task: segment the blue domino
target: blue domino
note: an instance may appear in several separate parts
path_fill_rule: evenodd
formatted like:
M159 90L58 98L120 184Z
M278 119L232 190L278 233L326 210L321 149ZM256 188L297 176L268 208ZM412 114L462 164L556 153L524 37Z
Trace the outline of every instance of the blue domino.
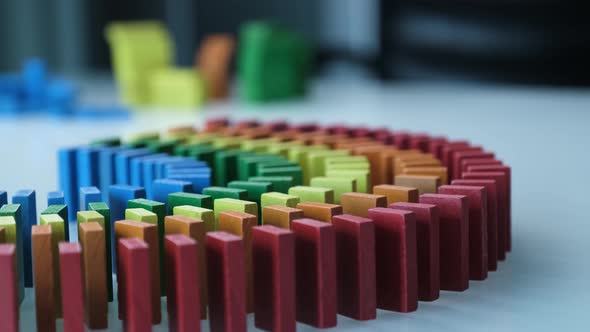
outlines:
M108 199L108 194L110 185L116 184L115 173L116 175L116 166L115 159L116 153L118 153L129 149L125 147L118 147L104 147L99 149L99 172L100 188L103 194L103 198L106 202Z
M22 227L23 259L24 271L25 287L33 287L32 266L31 227L37 224L36 219L37 219L36 206L36 196L34 190L19 190L12 196L12 204L20 204L22 209Z
M191 182L178 180L166 179L158 179L153 182L153 188L152 186L154 200L160 202L168 203L168 196L170 193L181 192L192 192L193 185Z
M192 183L192 192L197 193L201 193L203 189L211 185L211 175L210 171L208 172L202 172L198 172L188 173L189 172L176 173L172 173L167 176L167 179L184 181Z
M157 174L159 178L165 178L167 170L172 169L192 168L199 167L207 167L207 164L204 162L185 157L181 157L181 159L173 160L166 161L158 165Z
M154 154L132 159L131 162L131 185L140 186L144 186L143 167L144 162L148 160L162 158L167 156L167 154L162 153L160 154Z
M77 148L66 148L58 150L58 167L59 189L64 192L65 202L69 209L69 220L76 220L76 212L78 211L79 195L77 176Z
M61 191L52 191L47 194L47 206L54 205L66 205L65 200L64 193Z
M115 184L130 185L130 170L131 166L130 161L134 158L145 156L151 153L150 149L146 148L137 149L129 150L122 151L116 154L115 161L115 168L116 172L115 177Z
M99 184L99 149L92 147L82 147L78 149L77 156L77 165L78 185L79 187L98 186Z
M7 192L5 191L0 191L0 207L1 207L8 202L7 197Z
M80 187L79 202L79 210L85 210L83 211L89 210L88 203L101 202L102 198L101 191L96 187L91 187Z
M42 59L36 58L32 58L25 61L23 67L22 76L25 101L27 108L36 108L43 107L46 102L45 97L46 99L47 76L48 76L46 63Z

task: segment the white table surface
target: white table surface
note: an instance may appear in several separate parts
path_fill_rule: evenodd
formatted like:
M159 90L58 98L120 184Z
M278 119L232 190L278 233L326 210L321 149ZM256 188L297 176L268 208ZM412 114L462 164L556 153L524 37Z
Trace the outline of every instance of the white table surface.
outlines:
M294 122L340 123L416 131L467 139L492 151L513 168L513 252L485 282L470 282L470 289L461 293L443 291L439 300L431 303L420 302L418 312L407 314L378 311L377 320L360 322L338 316L338 330L393 331L583 331L590 330L590 258L590 219L588 211L590 204L589 148L590 144L590 89L577 89L434 83L410 83L382 85L367 79L342 75L334 75L315 82L308 98L300 101L262 105L245 105L234 99L224 103L210 104L198 111L151 110L139 112L126 121L103 120L87 121L57 120L44 116L31 116L23 118L0 118L0 188L12 194L18 189L31 188L37 191L38 210L45 208L46 194L57 187L56 149L60 147L87 143L90 139L149 130L162 130L172 125L201 124L205 118L226 115L236 119L285 119ZM82 82L84 102L108 104L117 99L111 80L91 79ZM30 289L22 308L22 331L34 331L33 294ZM110 304L111 330L122 330L116 317L116 305ZM163 324L153 330L165 332L167 325ZM298 323L299 331L314 329ZM249 329L254 330L253 317L249 317ZM202 328L209 330L205 321Z

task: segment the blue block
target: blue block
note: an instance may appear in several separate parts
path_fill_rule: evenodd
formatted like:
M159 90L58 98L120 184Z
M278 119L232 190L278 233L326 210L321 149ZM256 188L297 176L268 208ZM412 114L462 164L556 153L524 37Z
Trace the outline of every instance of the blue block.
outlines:
M35 190L19 190L12 196L12 204L21 204L22 214L22 227L23 259L24 271L25 287L33 287L32 266L31 228L32 226L37 224L36 201Z
M197 193L201 193L203 189L211 185L211 176L210 172L196 172L194 173L172 173L168 175L167 179L184 181L192 183L192 192Z
M160 164L168 160L176 160L182 157L166 156L161 158L144 160L142 164L143 170L142 174L143 176L143 181L147 196L149 199L153 199L153 194L152 189L153 181L161 177L157 177L157 169Z
M77 166L78 186L80 187L99 186L99 149L92 147L80 147L77 152Z
M128 185L130 184L131 164L131 160L134 158L142 157L150 154L152 152L147 148L142 148L138 149L128 150L117 153L115 158L116 172L115 176L116 184Z
M78 211L79 195L77 169L77 148L66 148L58 150L58 167L59 189L64 192L65 199L65 203L68 207L69 216L69 220L76 220L76 212Z
M47 206L54 205L66 205L65 200L64 193L61 191L52 191L54 192L49 192L47 195Z
M105 147L99 148L99 173L100 185L99 187L103 194L103 200L108 202L108 194L110 185L115 184L115 180L116 168L115 159L116 153L124 151L130 149L123 147L116 146L118 147Z
M28 107L36 108L41 107L45 104L47 81L47 76L48 76L46 63L42 59L36 58L32 58L25 61L23 66L22 77L25 101Z
M166 179L158 179L153 182L153 196L155 201L161 202L168 203L168 196L170 193L181 192L192 192L193 185L191 182L178 180Z
M186 157L182 157L178 160L174 160L166 161L158 165L157 174L159 178L165 178L167 168L168 169L177 169L188 168L203 167L207 167L206 163L202 161L198 161L191 158Z
M8 201L7 198L7 192L5 191L0 191L0 209L5 203L6 205Z
M153 154L142 157L131 159L131 185L140 186L144 186L143 171L143 164L146 160L162 158L169 155L163 153L159 154Z
M127 208L129 200L140 198L146 198L145 190L141 187L125 185L111 185L109 188L109 200L111 231L110 237L111 241L111 252L115 254L114 227L114 222L125 219L125 209ZM116 255L113 254L113 271L116 271Z
M96 187L80 187L79 204L79 210L84 210L85 211L89 210L88 203L101 202L102 198L101 191Z
M78 90L71 81L60 79L56 79L51 81L50 81L47 87L47 101L49 110L55 115L70 115L74 112L74 108L78 94Z

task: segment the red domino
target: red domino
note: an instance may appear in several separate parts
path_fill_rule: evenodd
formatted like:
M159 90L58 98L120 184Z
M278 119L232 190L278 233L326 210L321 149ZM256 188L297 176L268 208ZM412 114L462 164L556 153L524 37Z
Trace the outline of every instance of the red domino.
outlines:
M338 300L338 313L357 320L368 320L376 318L376 282L375 259L375 229L374 222L370 219L344 214L332 217L332 224L334 228L336 239L336 249Z
M372 135L374 139L384 144L389 145L393 144L393 140L390 131L386 129L378 129L373 131Z
M487 223L487 193L485 187L477 186L444 185L439 187L438 191L440 194L463 195L467 197L469 209L469 275L471 280L485 280L487 277L488 266Z
M418 299L421 301L434 301L438 299L440 294L440 278L439 245L439 216L440 212L438 206L430 204L399 202L388 205L389 208L409 211L414 212L416 217L417 237L418 284Z
M119 306L124 306L124 328L126 332L143 332L152 330L151 321L152 314L151 285L150 253L148 245L142 240L135 238L125 238L119 240L118 247L117 270L118 278Z
M295 281L293 277L295 273L295 236L291 231L269 225L253 227L252 233L253 267L254 275L254 298L255 326L264 330L280 332L296 332L296 322Z
M476 147L472 146L467 146L469 147L460 147L449 149L450 153L447 158L448 176L450 180L457 178L457 176L455 172L456 168L455 164L456 156L457 154L470 152L471 153L477 152L482 153L482 148L477 146Z
M296 287L297 291L296 304L296 313L297 321L319 328L326 328L336 326L337 320L337 302L336 269L335 236L333 227L330 223L322 222L312 219L305 218L293 220L291 228L295 235L296 249Z
M409 149L415 149L427 153L429 150L430 137L428 135L424 134L414 134L409 137Z
M420 203L431 204L437 205L440 210L440 280L441 290L458 291L463 291L469 288L469 226L468 222L469 214L467 197L463 195L429 194L424 194L420 196Z
M368 217L374 221L375 225L376 278L377 302L377 307L381 309L400 312L411 312L417 310L418 302L417 249L416 239L417 235L415 216L414 212L387 208L373 208L368 210Z
M466 159L462 160L461 164L461 168L462 172L466 172L470 166L489 165L502 165L501 161L494 158L475 158L471 159Z
M472 166L468 167L468 172L503 172L506 176L506 197L507 219L506 230L507 234L506 243L506 251L511 251L511 201L511 169L509 166L499 165L480 165L478 166Z
M468 141L464 141L462 140L460 141L451 141L446 144L442 146L441 151L440 159L443 165L449 167L451 162L452 157L452 153L456 150L464 149L469 147L470 146ZM451 171L450 168L449 171Z
M403 150L408 149L409 147L409 143L410 135L406 132L399 131L401 132L396 132L392 134L392 137L393 143L398 149Z
M245 277L244 246L242 238L226 232L208 232L206 239L208 285L209 313L210 331L215 332L231 331L238 332L247 331L246 316L246 290Z
M462 166L462 162L466 160L473 159L490 159L495 157L493 153L486 152L479 150L465 150L463 151L458 151L453 154L453 169L452 173L454 179L460 179L463 171Z
M63 317L64 332L84 332L84 327L85 308L84 299L84 279L82 269L82 249L79 243L71 243L61 242L59 245L59 264L61 281L61 290Z
M498 231L497 235L498 241L497 254L498 260L502 261L506 259L507 245L507 230L508 220L507 197L508 197L507 190L507 178L504 172L481 172L464 172L462 176L464 179L475 180L482 180L486 179L491 180L495 180L497 188L497 227Z
M487 198L487 227L488 259L488 271L497 271L498 249L498 237L497 214L497 188L495 180L474 180L458 179L452 181L451 185L474 186L482 186L486 188Z
M19 311L17 285L16 256L16 246L13 244L0 244L0 284L2 288L2 294L0 297L0 331L5 332L19 332Z
M358 127L356 128L352 128L351 132L351 136L355 138L365 137L369 137L371 133L371 130L367 128L363 127Z
M428 152L434 155L436 158L440 160L441 158L442 153L442 149L444 145L448 144L448 140L444 137L432 137L429 143Z
M200 332L200 313L194 308L200 308L198 258L197 242L183 234L165 235L165 254L166 272L167 306L169 326L169 331L182 332Z

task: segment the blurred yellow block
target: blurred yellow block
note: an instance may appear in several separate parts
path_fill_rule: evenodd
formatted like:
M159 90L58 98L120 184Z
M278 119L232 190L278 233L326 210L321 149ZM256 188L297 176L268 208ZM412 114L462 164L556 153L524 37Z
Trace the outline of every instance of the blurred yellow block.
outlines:
M150 91L152 104L157 106L172 107L192 107L200 105L205 102L207 93L205 83L202 77L192 68L181 69L171 68L156 71L150 78Z

